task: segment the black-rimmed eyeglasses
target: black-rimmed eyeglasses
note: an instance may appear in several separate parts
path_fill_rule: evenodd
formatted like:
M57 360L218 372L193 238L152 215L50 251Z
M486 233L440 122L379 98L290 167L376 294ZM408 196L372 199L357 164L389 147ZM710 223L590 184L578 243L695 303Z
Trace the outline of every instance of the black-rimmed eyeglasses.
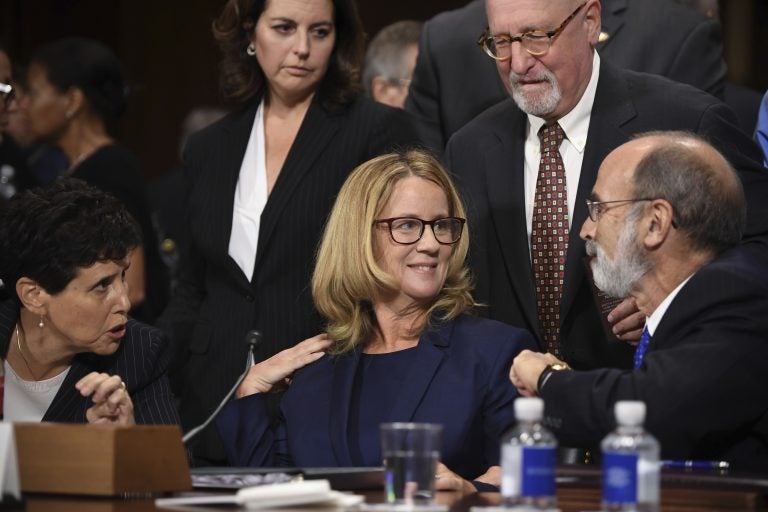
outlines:
M6 105L10 103L14 99L15 93L13 86L10 84L0 82L0 94L2 98Z
M586 1L574 11L561 23L559 27L552 31L534 30L515 35L505 34L491 35L488 27L478 38L477 43L484 50L487 55L496 60L502 61L507 60L511 57L511 48L513 42L520 42L523 48L530 54L536 56L541 56L548 52L553 40L562 33L569 23L586 4Z
M450 245L456 243L460 238L466 221L464 218L452 217L441 218L429 221L411 217L395 217L397 218L378 219L373 222L376 224L387 224L389 229L390 235L393 241L399 244L404 245L414 244L422 238L426 225L430 226L438 243L445 245Z

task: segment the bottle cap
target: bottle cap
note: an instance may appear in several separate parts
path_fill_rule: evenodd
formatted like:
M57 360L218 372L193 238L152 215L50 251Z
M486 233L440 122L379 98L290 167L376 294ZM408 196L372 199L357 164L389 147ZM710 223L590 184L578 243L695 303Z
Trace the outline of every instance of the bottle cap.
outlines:
M520 397L515 400L514 405L515 414L518 421L539 421L542 419L544 407L544 403L542 399L537 397Z
M646 414L646 404L641 401L619 401L615 403L615 416L618 424L624 426L639 426L643 424Z

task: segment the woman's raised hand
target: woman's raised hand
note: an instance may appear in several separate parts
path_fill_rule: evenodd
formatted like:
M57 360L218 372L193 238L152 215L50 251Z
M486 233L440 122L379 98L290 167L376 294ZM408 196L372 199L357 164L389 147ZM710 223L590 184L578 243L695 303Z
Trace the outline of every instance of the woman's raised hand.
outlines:
M323 356L324 352L332 343L325 333L307 339L288 349L284 350L265 360L251 367L246 377L236 391L236 397L241 398L256 393L266 393L277 387L287 387L290 378L295 371L315 361Z
M86 418L89 423L114 424L127 426L135 424L132 400L120 375L110 375L105 373L91 372L77 382L75 386L83 396L90 396L94 404L86 412Z

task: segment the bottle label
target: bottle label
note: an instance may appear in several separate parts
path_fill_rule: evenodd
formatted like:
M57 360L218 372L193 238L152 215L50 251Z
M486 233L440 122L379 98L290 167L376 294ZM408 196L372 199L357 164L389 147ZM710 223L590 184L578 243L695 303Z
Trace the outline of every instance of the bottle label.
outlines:
M534 446L524 446L522 452L522 496L538 497L541 496L555 496L555 471L556 455L554 447Z
M638 455L634 453L612 453L608 452L603 454L603 495L604 501L614 503L636 503L638 498L637 494L638 482Z
M521 495L521 477L522 455L522 446L518 445L504 444L502 447L502 471L501 494L505 497L516 497Z

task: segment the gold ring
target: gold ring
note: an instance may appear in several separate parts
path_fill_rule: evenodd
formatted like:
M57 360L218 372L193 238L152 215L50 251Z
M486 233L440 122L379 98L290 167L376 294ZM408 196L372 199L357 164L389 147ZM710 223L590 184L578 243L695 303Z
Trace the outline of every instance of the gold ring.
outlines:
M124 381L121 381L120 386L123 391L125 391L127 390L126 385Z

